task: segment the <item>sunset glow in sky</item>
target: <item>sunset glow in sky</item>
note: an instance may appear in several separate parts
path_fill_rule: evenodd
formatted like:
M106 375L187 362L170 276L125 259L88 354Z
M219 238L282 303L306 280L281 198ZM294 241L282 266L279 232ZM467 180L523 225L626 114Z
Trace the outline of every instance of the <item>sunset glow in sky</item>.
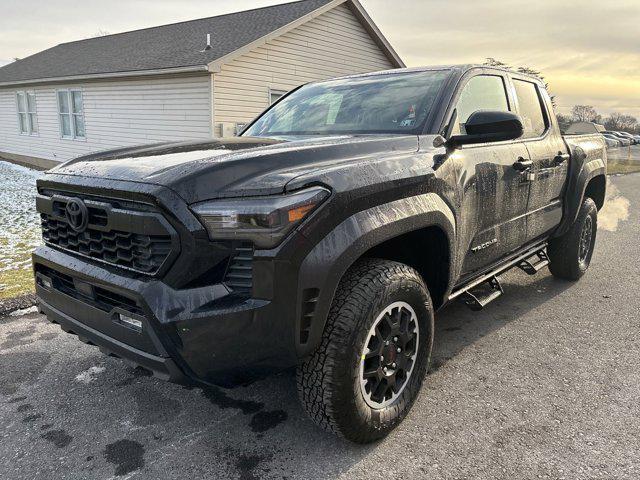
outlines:
M557 100L559 111L566 112L573 104L592 104L602 113L628 113L640 118L640 0L534 0L530 1L508 0L394 0L360 0L363 5L408 66L460 63L481 63L488 57L494 57L514 66L528 66L544 73ZM24 57L60 43L88 37L100 31L113 33L281 3L277 0L113 0L106 2L99 0L62 0L13 2L0 0L0 65L16 57Z

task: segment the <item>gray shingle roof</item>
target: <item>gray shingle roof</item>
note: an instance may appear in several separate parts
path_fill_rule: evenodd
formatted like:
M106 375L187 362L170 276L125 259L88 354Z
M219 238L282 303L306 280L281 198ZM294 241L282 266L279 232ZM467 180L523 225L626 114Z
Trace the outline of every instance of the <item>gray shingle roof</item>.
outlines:
M37 79L162 69L206 65L298 19L330 2L332 0L303 0L296 2L173 24L155 27L61 44L0 68L0 84ZM211 34L211 49L204 51L207 34Z

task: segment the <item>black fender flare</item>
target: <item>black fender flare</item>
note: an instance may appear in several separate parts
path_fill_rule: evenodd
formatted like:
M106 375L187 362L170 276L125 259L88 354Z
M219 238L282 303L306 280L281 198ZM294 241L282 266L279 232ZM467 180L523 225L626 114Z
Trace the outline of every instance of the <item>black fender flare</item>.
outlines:
M606 177L606 153L602 156L587 155L580 147L571 146L571 157L573 161L564 196L565 201L564 205L562 221L552 236L557 237L562 235L568 231L575 221L584 198L586 189L590 181L599 176Z
M456 225L454 214L442 198L433 192L401 199L358 212L347 218L337 226L310 251L301 264L298 279L296 321L296 344L298 356L302 358L312 352L319 345L326 322L329 310L339 282L349 267L366 252L373 247L402 234L428 227L438 226L447 236L450 250L454 249ZM453 265L454 253L450 251L449 260L449 286L452 286Z

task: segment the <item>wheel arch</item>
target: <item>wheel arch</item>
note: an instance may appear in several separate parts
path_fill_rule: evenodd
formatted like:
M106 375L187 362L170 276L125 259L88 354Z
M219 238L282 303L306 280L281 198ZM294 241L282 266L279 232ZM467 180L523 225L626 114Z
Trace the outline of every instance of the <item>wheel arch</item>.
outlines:
M606 193L606 152L591 151L589 155L575 146L570 153L575 160L570 168L568 182L564 194L564 208L562 222L552 237L558 237L567 232L575 221L585 196L593 199L600 210L604 204Z
M303 357L314 351L321 339L329 310L340 281L349 268L362 258L373 257L406 262L422 274L429 288L435 307L442 304L452 284L455 230L454 214L441 198L435 192L398 200L357 213L342 222L320 241L306 257L301 265L298 280L296 319L296 345L299 358ZM426 246L422 260L413 260L412 255L419 251L420 246ZM408 241L426 241L431 243L408 246ZM434 266L436 256L447 265ZM436 269L437 273L426 273L429 267Z
M585 189L584 196L593 199L599 212L604 206L606 194L606 179L605 175L599 175L592 177L586 185Z
M395 261L405 264L415 269L421 276L427 285L435 310L445 303L449 282L451 263L451 248L450 241L445 231L438 225L429 225L391 238L371 248L363 254L358 260L362 258L377 258Z

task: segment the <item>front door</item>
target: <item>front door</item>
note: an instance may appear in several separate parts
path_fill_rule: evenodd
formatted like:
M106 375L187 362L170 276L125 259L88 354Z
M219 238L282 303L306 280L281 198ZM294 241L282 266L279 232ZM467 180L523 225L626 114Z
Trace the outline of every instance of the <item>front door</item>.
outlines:
M509 253L521 247L526 237L526 217L530 183L523 174L513 167L517 160L529 160L527 148L521 140L462 146L453 153L462 170L463 196L459 229L459 250L466 253L462 269L462 276L467 275L487 267ZM482 75L473 76L462 89L455 108L457 119L451 134L465 134L465 123L471 114L479 110L512 111L506 87L506 78L500 75Z
M468 237L470 241L466 247L467 253L463 268L463 274L474 272L488 266L522 246L526 239L526 217L529 192L529 183L523 174L512 167L519 158L527 159L527 150L522 142L516 142L509 145L497 145L490 148L465 149L465 161L473 178L474 188L465 195L473 198L474 207L467 208L463 222L470 222L469 230L474 233Z

